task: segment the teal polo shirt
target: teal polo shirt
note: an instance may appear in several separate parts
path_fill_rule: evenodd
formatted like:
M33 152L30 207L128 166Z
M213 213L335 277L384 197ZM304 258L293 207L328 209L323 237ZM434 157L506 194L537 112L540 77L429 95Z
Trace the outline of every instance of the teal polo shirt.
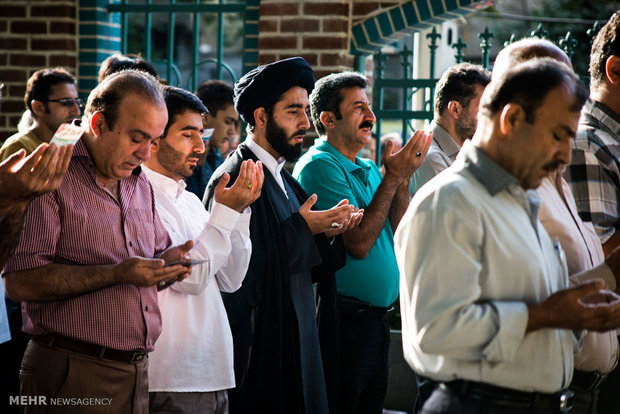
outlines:
M349 203L361 209L367 209L383 178L377 165L369 160L357 157L354 164L324 139L320 138L300 159L295 166L293 174L307 194L317 193L316 209L322 210L331 208L343 199L347 199ZM336 273L337 290L339 294L350 296L379 307L388 307L397 299L399 288L399 273L394 251L393 233L388 219L378 238L365 259L354 258L347 252L346 265Z

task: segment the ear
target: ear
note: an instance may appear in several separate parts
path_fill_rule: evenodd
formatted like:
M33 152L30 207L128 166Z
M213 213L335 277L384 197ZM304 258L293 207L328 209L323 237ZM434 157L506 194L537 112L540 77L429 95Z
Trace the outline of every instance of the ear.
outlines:
M260 108L255 109L253 114L254 116L255 122L255 126L261 128L265 128L266 126L267 118L268 116L264 108L265 107L258 107Z
M620 82L620 57L612 55L607 60L605 66L606 75L609 81L614 85L618 85Z
M100 137L108 128L107 123L105 119L105 115L100 111L96 111L90 118L90 128L96 137Z
M157 137L157 138L152 139L151 144L151 153L155 154L156 153L158 152L160 143L161 137Z
M205 113L207 114L203 115L204 127L207 128L212 128L211 123L215 118L214 116L209 113Z
M454 100L450 101L449 100L448 106L447 104L446 110L451 117L455 119L458 119L461 115L463 110L462 106L458 101Z
M324 126L327 130L328 129L334 128L334 123L335 125L336 118L333 112L327 111L322 111L319 117L320 121Z
M32 112L38 117L45 113L46 112L45 103L38 100L32 100L31 102Z
M502 134L507 135L512 135L519 126L525 119L525 112L522 106L518 104L513 103L509 103L504 106L500 114L499 120L500 124L500 130Z

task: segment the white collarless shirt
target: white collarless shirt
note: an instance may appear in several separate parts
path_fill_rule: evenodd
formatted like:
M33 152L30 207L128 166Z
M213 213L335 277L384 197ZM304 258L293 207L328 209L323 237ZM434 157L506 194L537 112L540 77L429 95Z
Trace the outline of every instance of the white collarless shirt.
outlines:
M263 165L272 175L279 186L287 197L288 199L288 195L281 174L285 161L284 157L280 157L276 160L271 154L259 145L250 137L245 140L247 146L257 157L263 164Z
M174 180L147 168L143 168L153 187L157 211L175 246L189 239L195 240L195 246L188 255L193 259L210 259L207 263L194 266L190 277L159 292L159 301L162 318L162 333L155 345L155 350L149 356L149 392L208 392L232 388L235 384L233 366L233 342L228 320L221 296L219 291L232 292L239 288L246 274L251 254L251 243L249 236L250 208L242 214L216 202L211 212L207 212L199 199L193 194L185 190L185 182Z

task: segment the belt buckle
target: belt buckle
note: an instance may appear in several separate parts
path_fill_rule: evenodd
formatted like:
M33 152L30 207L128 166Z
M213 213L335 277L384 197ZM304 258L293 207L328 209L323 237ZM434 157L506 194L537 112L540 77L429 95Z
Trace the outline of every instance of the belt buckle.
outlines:
M134 351L131 358L129 362L131 363L135 363L143 361L146 355L146 352L141 350L137 350L139 351Z
M573 401L574 395L573 391L569 390L565 390L560 393L559 398L559 411L562 413L568 413L573 407Z

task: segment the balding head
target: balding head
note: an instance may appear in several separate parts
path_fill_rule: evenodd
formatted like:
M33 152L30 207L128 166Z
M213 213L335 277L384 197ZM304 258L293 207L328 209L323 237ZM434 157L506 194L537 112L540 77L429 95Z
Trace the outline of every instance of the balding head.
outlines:
M524 38L509 45L502 49L496 58L493 69L492 76L500 76L509 69L520 63L536 58L550 58L562 63L566 64L569 68L573 68L570 60L563 50L549 40L538 38Z

